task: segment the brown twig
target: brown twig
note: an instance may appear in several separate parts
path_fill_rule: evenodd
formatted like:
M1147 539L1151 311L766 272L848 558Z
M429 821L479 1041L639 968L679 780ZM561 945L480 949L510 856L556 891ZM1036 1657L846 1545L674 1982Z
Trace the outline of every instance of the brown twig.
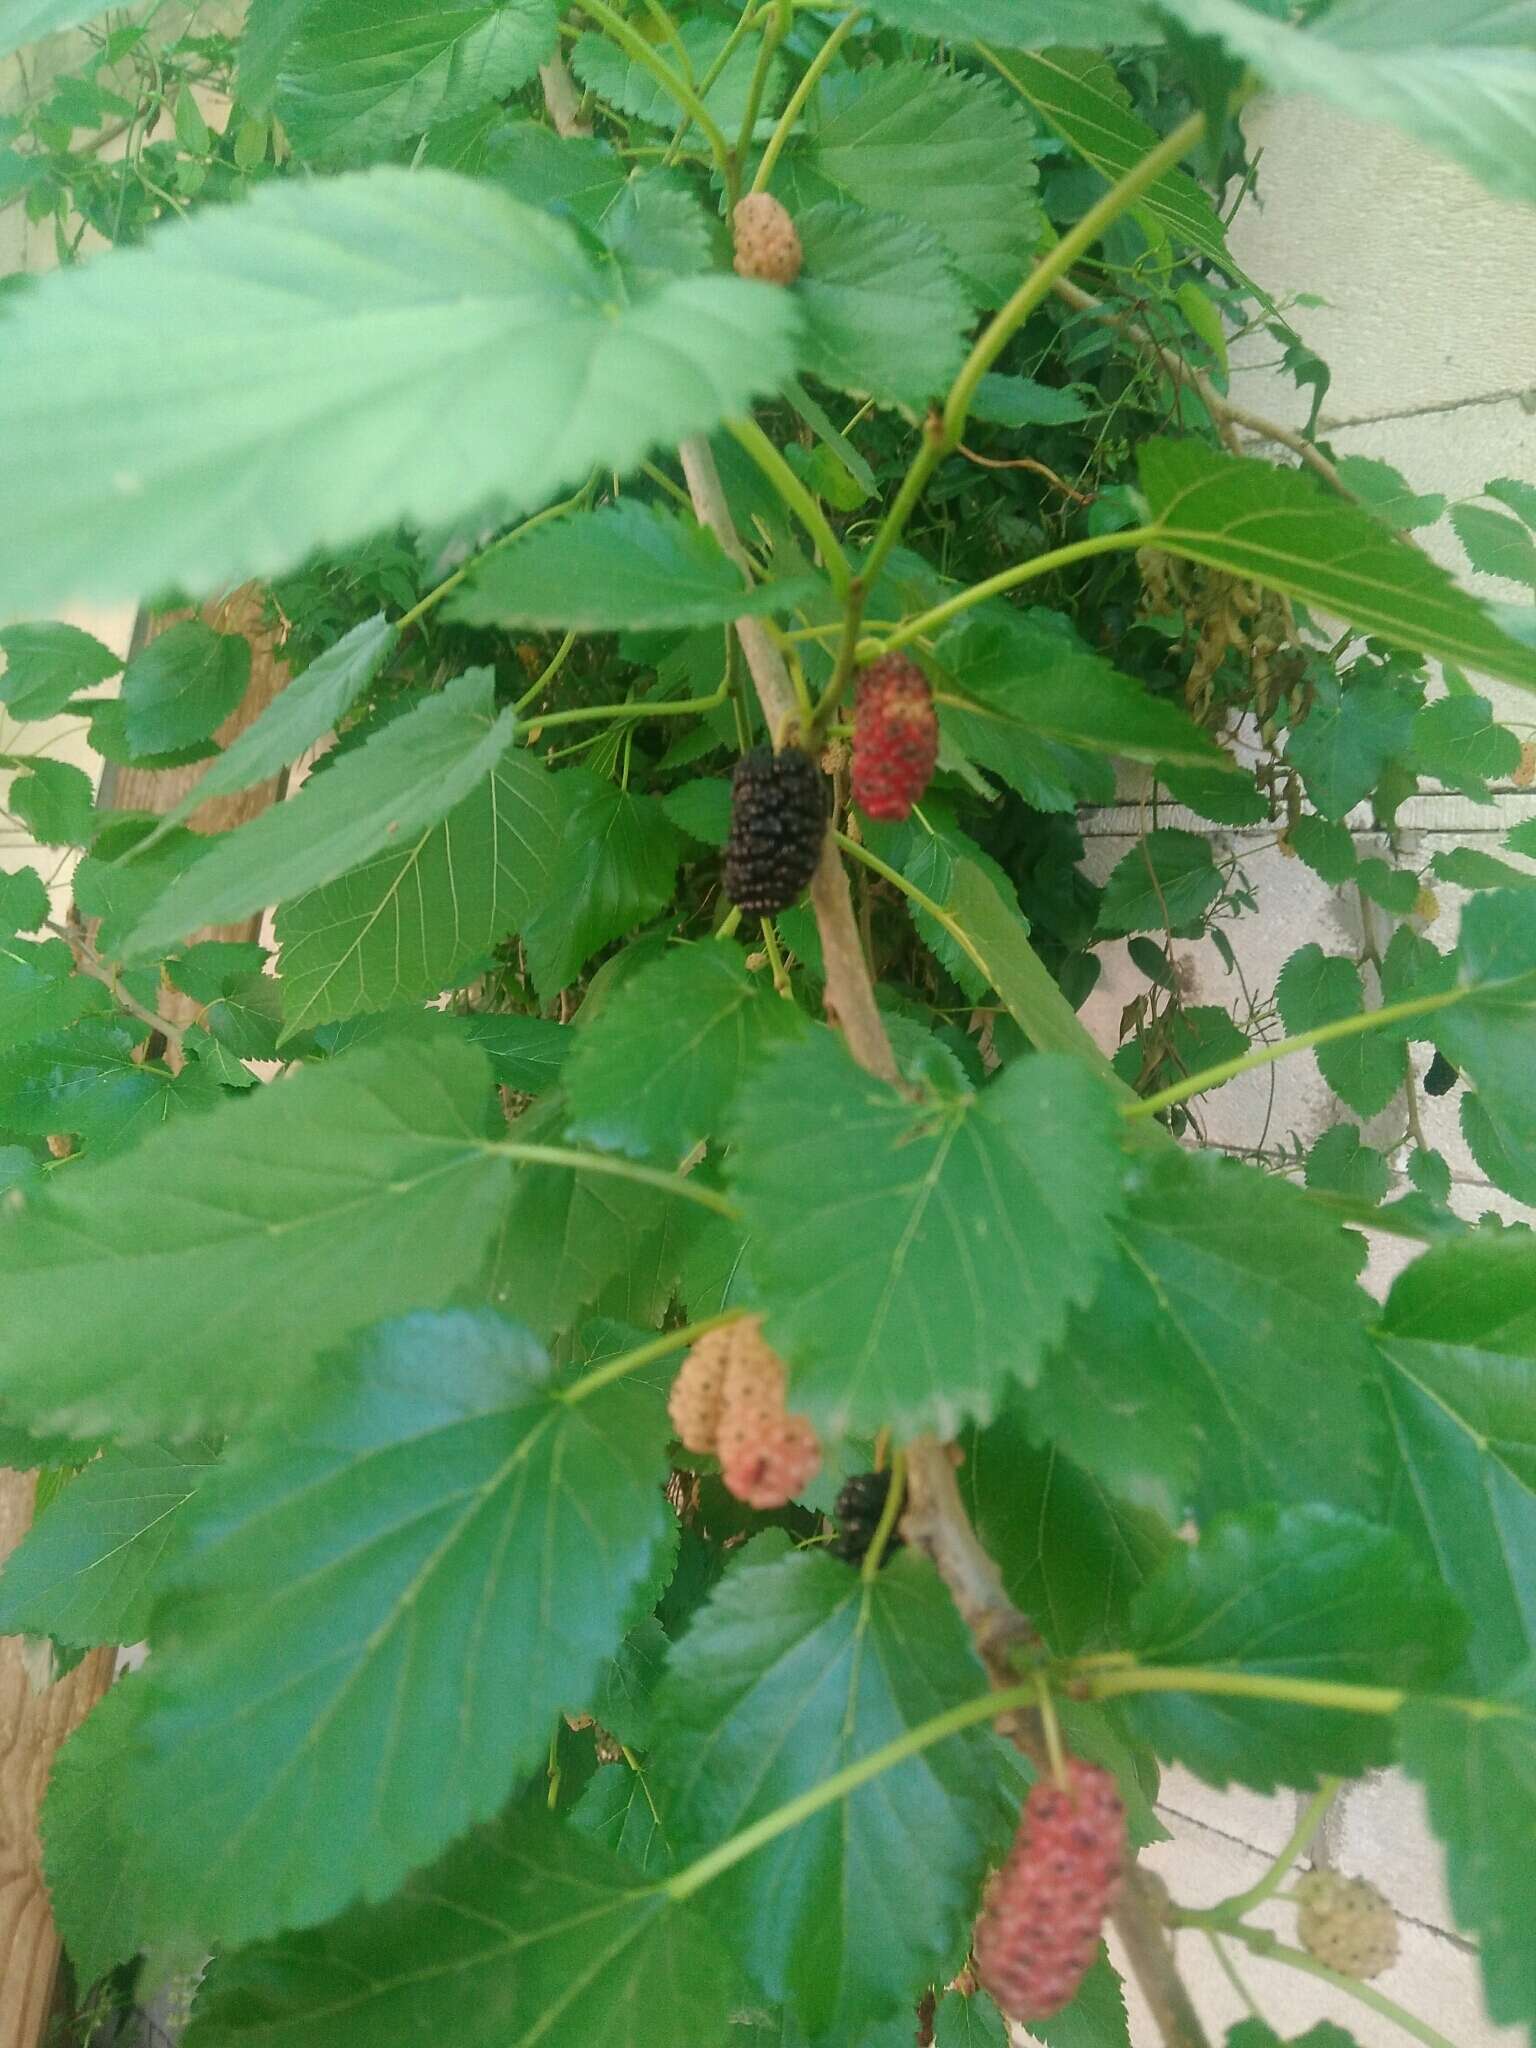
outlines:
M1026 457L1003 459L984 456L963 443L958 444L956 452L977 466L994 470L1024 469L1043 476L1065 494L1079 504L1086 505L1094 502L1094 495L1083 493L1068 483L1047 465L1035 459Z
M822 947L827 1007L835 1016L855 1059L872 1074L893 1085L899 1085L900 1075L876 1000L853 908L846 871L830 830L811 884L810 899L816 918Z
M1015 1685L1019 1679L1013 1653L1039 1641L1032 1624L1011 1601L996 1564L977 1538L961 1499L950 1451L933 1436L915 1440L907 1446L908 1506L901 1529L908 1542L927 1551L947 1587L995 1686ZM1145 1884L1132 1855L1113 1922L1130 1967L1155 2017L1166 2048L1207 2048L1206 2035L1185 1986L1163 1926L1156 1894ZM1018 1709L1001 1720L998 1727L1039 1768L1045 1768L1045 1747L1038 1713Z
M860 940L844 865L829 831L809 891L822 945L827 1007L835 1017L856 1060L870 1072L895 1085L900 1076L876 1002ZM777 739L798 714L798 703L783 659L760 619L745 617L736 620L736 631L771 733ZM696 437L681 443L679 454L697 517L715 536L724 551L745 570L745 560L708 442Z
M914 1439L907 1447L908 1504L902 1532L908 1542L927 1551L946 1585L995 1686L1008 1688L1019 1683L1012 1652L1039 1644L1036 1630L1008 1596L999 1568L977 1538L961 1498L950 1449L933 1436ZM1015 1717L1032 1725L1033 1713Z
M581 115L581 96L570 73L562 50L557 48L548 62L540 67L539 74L546 106L558 134L563 138L592 134L592 124Z
M181 1027L140 1003L123 988L116 970L99 956L78 926L66 926L49 919L43 927L70 945L78 970L104 985L123 1010L179 1048L183 1045L185 1035Z
M1111 1920L1133 1974L1151 2010L1166 2048L1208 2048L1205 2031L1182 1977L1163 1921L1159 1898L1132 1859L1127 1868L1120 1898Z
M712 532L725 554L749 577L750 564L736 531L711 449L703 437L693 437L680 444L679 455L696 516ZM798 715L798 703L783 659L760 619L742 617L734 623L772 738L777 741L786 725Z
M1236 449L1231 429L1239 428L1294 451L1335 493L1351 502L1359 502L1330 460L1301 433L1238 405L1223 396L1205 374L1165 347L1139 323L1109 307L1069 279L1056 279L1052 289L1062 301L1100 323L1115 328L1151 355L1162 365L1176 385L1188 385L1200 398L1228 446Z

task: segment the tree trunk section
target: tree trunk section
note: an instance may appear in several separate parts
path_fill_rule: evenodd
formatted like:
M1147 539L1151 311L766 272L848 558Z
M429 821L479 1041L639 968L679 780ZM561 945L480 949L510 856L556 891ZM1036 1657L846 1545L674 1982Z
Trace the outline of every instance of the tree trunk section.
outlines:
M111 1646L92 1652L66 1679L34 1692L21 1638L0 1638L0 2048L41 2048L52 2005L61 1949L43 1877L38 1818L56 1750L111 1684L117 1653ZM251 682L244 701L215 735L222 747L254 721L290 679L274 638L262 625L262 588L252 583L202 607L198 615L217 630L242 633L252 644ZM164 814L195 788L206 768L200 763L185 769L155 771L107 766L101 792L113 807ZM229 829L264 811L280 794L281 776L229 797L212 798L189 818L191 829L209 833ZM32 1521L36 1475L0 1470L0 1564L19 1543ZM163 989L160 998L163 1014L182 1026L196 1021L199 1006L176 990ZM262 923L259 916L233 925L202 929L191 938L255 939ZM162 615L136 641L137 648L187 614Z
M242 703L218 729L214 737L222 749L256 720L291 679L289 669L280 657L274 635L264 627L262 586L247 583L221 599L210 601L197 613L168 613L158 616L136 640L133 652L182 619L198 615L217 631L242 633L252 645L251 681ZM184 768L156 770L109 765L103 777L102 794L114 809L165 814L196 788L209 764L201 762ZM188 828L199 833L219 833L249 821L270 806L282 792L281 775L229 796L213 797L191 814ZM262 921L260 914L233 924L205 927L190 935L188 943L213 939L240 941L258 938ZM183 1027L198 1021L200 1006L179 991L165 987L159 996L162 1014Z
M52 2001L60 1950L43 1878L37 1820L55 1750L111 1684L116 1654L112 1647L93 1652L67 1677L41 1691L34 1691L20 1638L0 1638L0 2048L35 2048L43 2039ZM20 1542L32 1519L35 1475L4 1471L0 1473L0 1564Z

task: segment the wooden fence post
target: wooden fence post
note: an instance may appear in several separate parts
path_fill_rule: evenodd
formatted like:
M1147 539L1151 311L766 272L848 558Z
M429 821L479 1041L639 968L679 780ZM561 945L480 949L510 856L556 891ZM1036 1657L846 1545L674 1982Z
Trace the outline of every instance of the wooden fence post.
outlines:
M33 2048L44 2040L60 1952L43 1881L37 1817L55 1750L111 1683L116 1653L110 1648L90 1653L67 1677L41 1691L34 1691L19 1638L0 1639L0 2048ZM0 1471L0 1564L15 1548L31 1523L35 1475Z
M33 1688L20 1638L0 1638L0 2048L43 2048L61 1951L43 1879L38 1817L54 1753L111 1684L116 1658L114 1648L92 1652L67 1678L39 1692ZM203 607L200 616L219 631L243 633L252 643L252 676L244 701L218 731L223 746L260 714L289 680L272 636L263 628L260 586L248 585ZM107 769L102 790L114 807L165 813L195 786L204 770L202 764L179 770ZM36 1475L0 1470L0 1564L20 1542L32 1519ZM232 797L212 799L189 820L194 830L218 831L243 822L271 804L281 789L280 777ZM160 996L163 1013L174 1023L194 1022L198 1006L169 988ZM255 938L262 922L258 916L238 925L204 929L193 938ZM146 638L175 622L167 616L153 623Z

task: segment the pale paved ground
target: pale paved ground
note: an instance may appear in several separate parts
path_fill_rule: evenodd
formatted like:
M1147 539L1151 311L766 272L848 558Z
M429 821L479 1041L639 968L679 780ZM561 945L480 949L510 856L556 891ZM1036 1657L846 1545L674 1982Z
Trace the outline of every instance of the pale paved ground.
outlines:
M1450 1917L1440 1884L1437 1852L1428 1853L1416 1789L1389 1775L1356 1788L1345 1802L1331 1860L1350 1874L1368 1874L1390 1898L1400 1914L1399 1960L1374 1985L1464 2048L1478 2042L1520 2047L1522 2029L1493 2027L1482 2013L1474 1957L1460 1937L1446 1931ZM1171 1772L1165 1781L1162 1817L1174 1838L1146 1856L1183 1904L1208 1904L1253 1884L1289 1834L1297 1811L1294 1795L1217 1794L1183 1772ZM1328 1986L1228 1945L1244 1985L1266 2020L1284 2037L1295 2037L1325 2018L1346 2027L1364 2048L1401 2048L1408 2038L1397 2025ZM1179 1961L1213 2037L1250 2014L1222 1970L1203 1935L1187 1930L1179 1936ZM1295 1945L1295 1909L1277 1900L1259 1911L1255 1919ZM1151 2045L1157 2038L1149 2016L1131 1993L1132 2041Z

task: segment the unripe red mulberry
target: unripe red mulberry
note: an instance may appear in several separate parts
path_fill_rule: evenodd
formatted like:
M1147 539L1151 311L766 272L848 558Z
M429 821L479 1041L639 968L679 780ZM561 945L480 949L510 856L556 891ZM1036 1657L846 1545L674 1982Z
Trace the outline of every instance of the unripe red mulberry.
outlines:
M723 1382L730 1355L731 1326L707 1332L688 1351L672 1385L668 1401L669 1414L678 1438L687 1450L696 1453L709 1453L715 1449L720 1413Z
M1394 1910L1378 1890L1366 1880L1346 1877L1332 1871L1311 1871L1294 1885L1299 1905L1298 1932L1301 1945L1320 1962L1347 1975L1362 1979L1377 1976L1398 1958L1398 1931Z
M872 663L862 672L855 709L852 766L852 792L855 801L872 820L904 821L927 786L937 759L940 735L930 687L921 669L904 655L895 652Z
M734 268L740 276L786 286L795 282L803 263L802 245L792 219L780 201L765 192L749 194L735 206L732 217L735 247Z
M806 888L819 860L826 829L823 780L814 761L793 746L777 754L763 745L744 754L734 770L731 826L726 852L724 883L726 895L745 915L772 916L792 905Z
M1019 1830L1005 1863L991 1881L975 1933L974 1950L977 1978L1006 2016L1023 2024L1048 2018L1070 2002L1096 1956L1104 1921L1119 1891L1126 1849L1126 1816L1112 1777L1103 1769L1074 1758L1067 1761L1068 1788L1045 1776L1030 1789Z
M721 1474L728 1491L746 1504L760 1510L781 1509L797 1498L818 1472L822 1458L819 1441L810 1422L803 1416L782 1413L763 1419L759 1428L741 1431L732 1438L730 1449L721 1448Z

